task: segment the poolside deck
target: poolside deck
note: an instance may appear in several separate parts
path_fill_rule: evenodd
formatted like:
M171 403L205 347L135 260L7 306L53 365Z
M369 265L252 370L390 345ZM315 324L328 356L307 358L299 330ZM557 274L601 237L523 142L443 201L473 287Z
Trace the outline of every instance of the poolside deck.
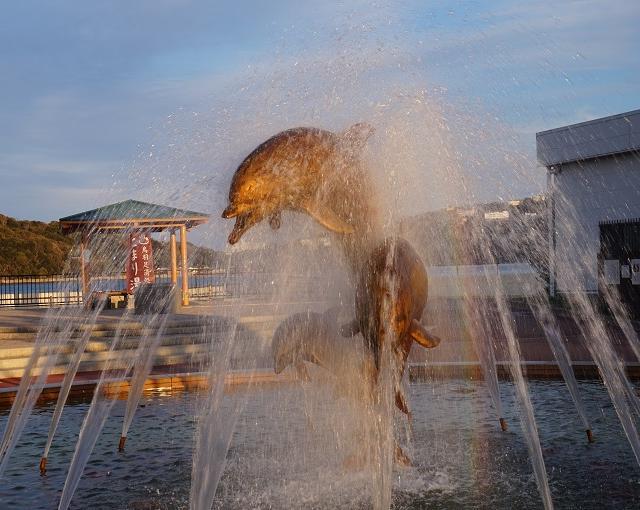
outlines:
M120 360L130 359L137 345L145 335L149 335L149 327L141 317L121 310L105 310L98 315L95 321L87 321L88 312L80 308L0 308L0 405L10 403L20 383L21 377L33 351L38 333L45 323L51 330L48 335L66 334L71 342L87 332L90 336L81 361L80 368L73 381L73 393L78 394L91 391L101 377L100 369L106 360L111 360L111 365L117 367ZM174 391L180 388L190 389L202 386L208 377L203 373L200 361L209 349L209 339L203 331L210 323L207 318L237 316L239 308L227 303L213 314L210 307L189 307L186 313L171 314L167 316L154 363L154 367L145 385L149 389ZM60 354L47 379L42 399L53 398L61 384L72 352L72 347ZM274 317L257 315L255 307L250 307L238 321L249 333L262 336L272 334L269 329ZM289 374L278 377L271 369L255 371L250 377L242 371L235 371L227 376L227 382L234 385L250 381L263 383L290 380ZM113 383L107 386L115 393L127 392L128 383ZM126 341L112 349L112 341L121 334L126 334Z
M43 324L55 324L58 328L73 323L71 338L79 335L89 327L91 336L74 382L74 393L91 392L100 377L100 370L106 359L127 358L145 333L145 324L141 317L122 310L104 310L91 325L87 323L87 311L80 308L0 308L0 406L11 401L33 350L38 332ZM296 303L280 304L231 300L221 300L201 305L194 305L168 316L151 374L146 382L146 388L161 391L171 391L203 387L207 380L201 361L210 349L209 343L218 330L210 326L216 321L230 320L263 345L270 340L274 329L288 314L308 309L322 309L322 303ZM430 311L431 323L443 341L438 348L429 350L414 348L409 357L411 378L458 377L482 378L482 374L469 331L460 331L460 326L449 320L450 302L434 303ZM531 317L520 310L514 314L515 329L521 349L525 371L528 377L561 377L543 332ZM598 373L575 323L567 315L559 314L558 320L574 365L574 370L579 377L597 377ZM294 373L275 376L267 357L251 375L238 369L228 374L228 385L242 384L249 381L265 383L291 382ZM640 365L618 330L611 326L610 331L614 347L624 361L631 377L640 379ZM43 398L55 395L64 375L70 352L65 352L48 377ZM498 373L505 378L508 373L505 340L499 332L495 332ZM127 331L127 341L115 350L109 349L118 329ZM113 382L113 393L126 393L128 382Z

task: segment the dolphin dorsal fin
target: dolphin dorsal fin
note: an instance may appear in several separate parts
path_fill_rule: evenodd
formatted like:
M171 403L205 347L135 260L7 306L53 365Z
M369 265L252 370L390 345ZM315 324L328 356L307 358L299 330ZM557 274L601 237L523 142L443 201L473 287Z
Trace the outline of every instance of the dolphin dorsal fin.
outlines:
M357 123L344 130L341 135L343 140L354 150L361 150L367 141L375 132L375 128L366 122L360 122L362 123Z
M438 337L434 335L429 332L415 319L413 319L409 331L409 335L419 344L423 347L428 348L433 348L439 345L441 341Z
M325 320L332 329L336 327L337 322L341 307L339 306L334 306L325 311L323 314Z
M344 325L340 328L341 335L344 337L352 337L356 335L360 332L360 326L358 320L354 319L348 323Z
M329 207L316 201L309 201L303 206L304 210L320 224L331 231L342 234L354 234L354 228L336 215Z

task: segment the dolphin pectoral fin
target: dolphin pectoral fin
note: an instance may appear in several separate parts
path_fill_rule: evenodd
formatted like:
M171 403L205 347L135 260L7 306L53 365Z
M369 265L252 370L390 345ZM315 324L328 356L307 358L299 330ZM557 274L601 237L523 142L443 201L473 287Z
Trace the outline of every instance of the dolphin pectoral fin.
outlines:
M353 234L355 229L340 218L328 207L322 204L315 202L310 202L304 205L304 210L320 224L331 231L343 234Z
M395 442L394 451L394 460L397 465L404 467L409 467L413 465L410 459L406 454L402 448Z
M340 328L340 332L343 337L352 337L356 335L360 332L360 327L359 322L354 318L352 321L344 325Z
M432 348L436 347L440 344L441 340L436 336L430 333L415 319L413 319L409 331L409 335L420 345L426 348Z
M281 212L279 211L277 212L272 214L270 218L269 219L269 223L271 227L273 230L277 230L280 228L281 224Z
M397 408L404 414L409 415L410 413L409 407L404 394L404 392L401 388L396 390L395 399L395 403Z
M403 413L407 416L407 422L410 432L413 433L413 419L411 410L407 401L404 387L401 383L396 391L395 398L395 403L397 408Z
M297 377L301 382L308 382L312 379L311 378L307 368L303 361L299 362L295 365Z

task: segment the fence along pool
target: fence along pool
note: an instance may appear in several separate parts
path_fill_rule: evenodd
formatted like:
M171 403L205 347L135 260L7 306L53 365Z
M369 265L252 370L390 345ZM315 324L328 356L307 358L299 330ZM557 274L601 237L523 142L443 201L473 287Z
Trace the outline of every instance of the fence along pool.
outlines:
M267 297L273 295L278 289L279 282L286 281L293 294L301 298L317 297L324 291L324 275L297 275L268 272L235 270L227 273L217 268L205 268L189 270L189 291L191 299L202 300L217 298L258 296ZM529 264L501 264L476 266L444 266L428 267L431 297L458 298L471 288L481 295L492 295L493 289L500 282L509 297L523 297L535 286L531 285L539 276ZM10 275L0 277L0 307L81 305L83 300L79 275ZM93 277L90 284L91 291L123 291L126 285L125 274ZM163 283L170 282L170 271L157 270L156 281Z
M79 275L9 275L0 277L0 307L81 305L83 301L81 280ZM198 269L189 271L189 294L192 299L197 300L231 297L270 296L277 290L279 281L283 280L283 275L271 272L239 271L224 273L217 269ZM288 285L294 283L295 295L301 297L309 297L317 294L321 277L310 277L306 275L286 275ZM124 273L110 276L91 277L90 291L125 291L126 281ZM156 271L156 283L166 283L170 281L170 271ZM178 275L178 287L182 279Z

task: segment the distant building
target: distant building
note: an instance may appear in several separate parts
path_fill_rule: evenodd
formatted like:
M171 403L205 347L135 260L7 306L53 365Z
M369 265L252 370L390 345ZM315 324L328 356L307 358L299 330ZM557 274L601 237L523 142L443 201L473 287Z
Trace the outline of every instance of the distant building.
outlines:
M509 219L510 215L508 210L503 210L501 211L485 212L484 215L484 219L487 220L496 220Z
M445 209L426 213L403 220L401 227L402 233L413 242L428 266L443 266L529 263L546 277L547 249L546 251L547 225L546 197L542 194L518 200L503 201L480 204L470 207L449 207Z
M538 161L547 168L549 211L549 249L550 293L582 291L592 293L598 291L600 268L607 267L607 279L611 285L620 280L623 287L640 283L640 275L634 279L634 260L638 262L635 266L640 272L640 180L640 109L629 112L537 133L536 137Z

